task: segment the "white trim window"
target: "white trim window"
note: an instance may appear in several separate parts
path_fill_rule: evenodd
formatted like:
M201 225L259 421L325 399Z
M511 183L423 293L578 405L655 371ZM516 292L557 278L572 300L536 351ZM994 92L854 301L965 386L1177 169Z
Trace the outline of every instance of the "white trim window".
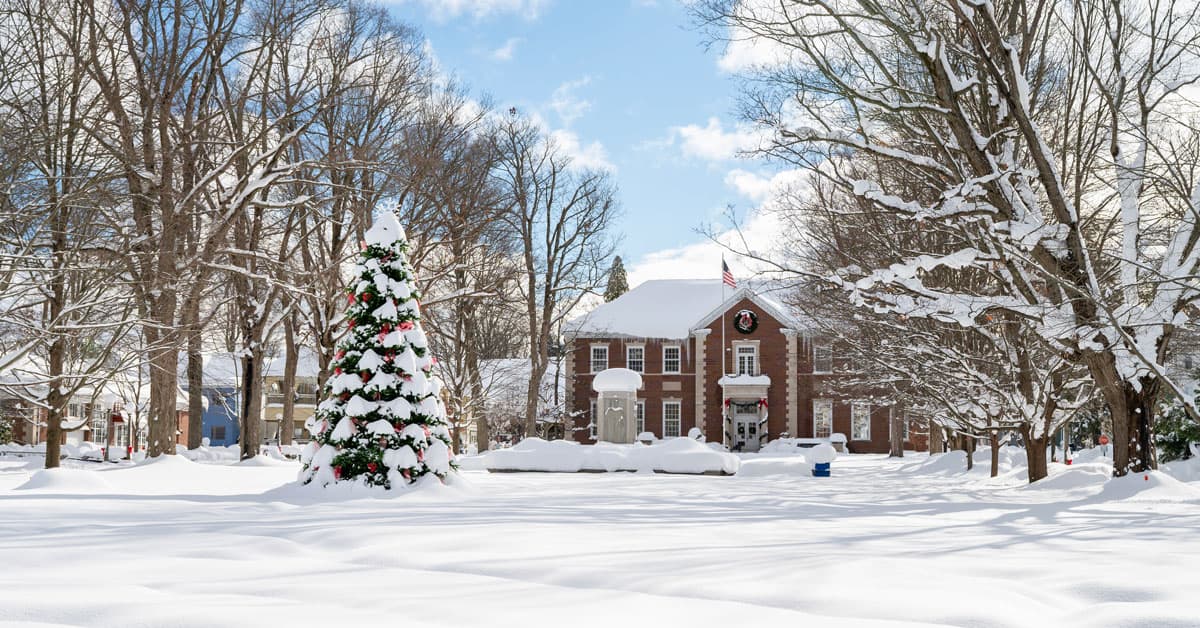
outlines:
M590 365L592 373L598 373L608 368L608 345L591 345Z
M636 408L635 412L636 416L636 430L638 436L645 431L645 400L638 400L636 403Z
M829 438L832 433L833 407L833 402L829 399L813 399L813 436L816 438Z
M598 434L597 415L597 400L594 398L590 400L590 409L588 429L588 434L590 439L595 440Z
M109 415L105 412L95 412L91 419L91 431L88 440L101 444L106 444L108 436L108 423Z
M856 401L852 403L851 412L851 440L860 441L869 441L871 438L871 420L870 403L863 401Z
M734 346L735 354L735 375L743 375L754 376L758 375L758 348L755 344L737 344Z
M681 372L681 347L678 345L663 345L663 359L662 372L676 374Z
M663 401L663 438L679 437L681 430L681 411L682 407L680 401Z
M833 369L833 356L832 343L827 340L818 340L813 342L813 373L831 373Z
M639 373L644 373L645 369L645 349L643 345L631 345L626 347L626 367L629 369Z

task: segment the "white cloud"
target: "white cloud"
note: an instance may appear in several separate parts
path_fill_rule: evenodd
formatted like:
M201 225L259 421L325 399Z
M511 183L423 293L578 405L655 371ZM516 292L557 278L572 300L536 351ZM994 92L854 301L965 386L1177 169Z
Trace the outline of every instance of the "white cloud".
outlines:
M717 241L705 238L691 244L649 253L629 265L629 278L631 287L651 279L719 279L721 275L721 261L722 255L738 279L744 279L766 268L748 258L742 258L729 251L724 245L729 245L735 250L749 249L759 255L769 255L778 239L780 224L776 212L760 209L752 214L742 226L740 235L735 229L730 229L717 235Z
M572 164L579 168L605 170L611 172L616 172L617 168L608 158L607 152L602 143L598 141L583 144L578 135L572 131L565 129L559 129L551 132L550 136L561 150L572 159Z
M515 37L507 39L502 46L492 51L489 55L492 60L500 62L504 62L511 61L514 57L518 45L524 41L524 38Z
M786 170L768 177L742 169L734 169L727 174L724 180L725 184L736 191L741 195L759 204L763 204L772 199L778 194L787 190L800 181L805 171L798 169Z
M419 3L434 20L443 22L466 15L477 19L481 19L500 14L517 14L529 20L537 20L551 0L401 0L400 2L409 1Z
M745 125L726 130L722 122L717 117L710 117L706 126L690 125L674 128L673 132L679 137L684 155L714 161L733 159L741 151L754 150L762 145L762 132Z
M784 228L778 212L778 199L806 194L806 171L800 168L780 172L768 178L743 170L732 170L726 178L726 183L760 203L738 229L730 228L717 234L716 241L698 234L696 242L682 246L649 253L629 265L630 286L653 279L719 278L720 261L723 255L737 278L743 278L771 269L767 264L734 254L729 249L736 251L749 251L759 256L770 258L781 252L777 249L783 244L780 235Z
M735 125L727 129L724 123L717 117L710 117L704 126L693 124L671 127L664 138L646 140L635 146L637 150L662 151L678 146L681 153L686 157L718 162L731 160L739 156L740 152L757 150L766 146L770 131L747 124Z
M590 75L577 80L564 82L555 89L551 97L550 106L559 117L562 124L568 127L591 108L591 103L574 95L575 90L587 86L591 81Z

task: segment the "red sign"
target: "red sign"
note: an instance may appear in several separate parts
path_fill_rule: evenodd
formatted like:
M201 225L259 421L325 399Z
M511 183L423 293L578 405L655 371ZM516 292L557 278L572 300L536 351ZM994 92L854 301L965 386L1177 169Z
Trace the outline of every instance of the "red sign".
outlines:
M1107 435L1102 434L1099 438L1099 443L1102 445L1108 445L1110 441Z

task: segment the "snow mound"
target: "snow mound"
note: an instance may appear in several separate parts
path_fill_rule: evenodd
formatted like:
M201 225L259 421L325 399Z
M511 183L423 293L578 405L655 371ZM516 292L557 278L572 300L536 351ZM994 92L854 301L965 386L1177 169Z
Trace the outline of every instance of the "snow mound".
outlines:
M81 493L93 493L111 490L111 486L95 472L86 470L59 467L61 468L42 469L34 473L24 484L17 486L15 490L38 490L50 492Z
M236 465L246 467L292 467L297 465L296 461L292 461L267 455L258 455L258 456L237 462Z
M758 477L782 475L806 477L811 477L812 465L801 456L788 456L784 457L759 457L743 460L736 477Z
M157 470L168 471L175 469L190 469L195 467L196 463L181 455L162 455L151 458L136 463L137 468L149 467L153 467Z
M1111 465L1111 456L1112 448L1107 446L1107 454L1105 454L1103 449L1099 447L1084 449L1072 453L1072 459L1074 464L1083 463L1088 463L1106 461Z
M487 453L479 454L461 455L456 458L456 462L460 470L481 471L486 470L486 459Z
M565 440L548 441L538 438L527 438L511 448L486 453L484 464L488 471L576 472L585 471L651 471L669 473L700 474L706 473L733 474L738 471L741 460L734 455L714 450L705 444L686 438L674 438L656 442L652 445L599 443L595 445L587 445Z
M1111 476L1111 468L1099 463L1082 463L1069 466L1061 465L1061 470L1047 477L1032 484L1027 484L1021 488L1027 490L1069 490L1103 485Z
M811 443L806 445L801 442L802 439L790 438L781 438L770 441L759 450L759 455L803 455L807 447L812 447Z
M828 464L833 462L837 456L837 450L830 444L820 444L811 448L806 454L806 458L809 463L816 464Z
M1193 502L1200 503L1200 488L1194 487L1182 482L1160 471L1152 471L1148 473L1134 474L1109 480L1097 496L1097 500L1120 500L1150 502Z
M964 472L966 468L966 454L962 451L953 451L946 453L930 455L927 459L905 468L912 473L919 475L939 475Z
M1187 460L1176 461L1163 465L1161 470L1169 475L1182 482L1200 482L1200 457L1194 457Z
M177 454L188 460L195 462L226 462L230 463L238 461L240 457L240 448L236 445L220 446L213 447L203 446L197 449L190 450L183 446L177 446Z

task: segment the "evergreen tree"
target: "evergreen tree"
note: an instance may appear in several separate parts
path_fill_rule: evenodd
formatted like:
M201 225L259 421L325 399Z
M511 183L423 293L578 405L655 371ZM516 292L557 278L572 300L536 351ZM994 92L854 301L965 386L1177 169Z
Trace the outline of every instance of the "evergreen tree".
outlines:
M609 273L608 281L604 295L605 301L610 302L621 296L629 290L626 273L621 256L616 256Z
M440 383L431 375L434 364L419 318L418 295L414 288L414 273L406 258L407 244L403 231L392 212L386 212L367 233L357 268L357 281L348 289L347 332L332 363L333 371L324 389L324 399L306 426L314 438L302 455L301 482L325 485L343 480L388 488L409 484L430 473L442 478L452 471L450 439L444 408L439 398Z

